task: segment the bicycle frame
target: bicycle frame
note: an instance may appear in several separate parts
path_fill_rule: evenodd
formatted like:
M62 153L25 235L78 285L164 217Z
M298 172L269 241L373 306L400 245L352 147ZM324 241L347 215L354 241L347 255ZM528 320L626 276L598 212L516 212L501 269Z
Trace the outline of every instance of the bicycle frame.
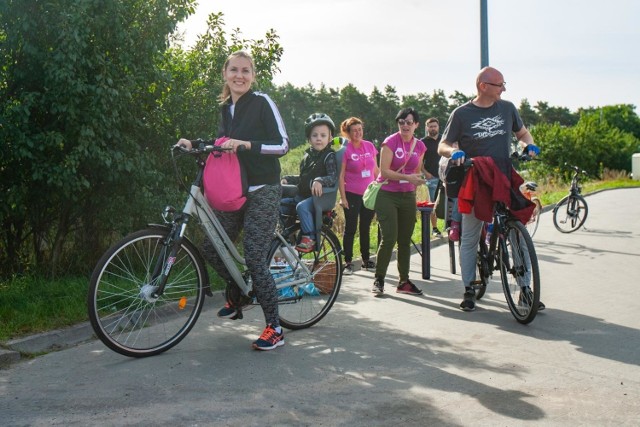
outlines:
M497 243L504 245L503 250L506 251L506 244L504 240L498 240L498 236L504 233L504 225L508 215L506 212L506 208L503 203L498 203L495 208L493 222L493 230L491 234L487 250L488 260L495 260L498 252L498 248ZM490 262L489 269L491 274L494 270L495 264ZM481 239L484 238L485 232L483 228Z
M197 217L207 237L214 247L235 283L245 296L250 296L252 289L251 277L239 269L238 264L246 266L246 262L216 216L215 212L211 209L202 192L203 162L199 161L200 169L195 180L191 186L187 200L180 216L169 222L166 218L166 213L173 209L169 207L165 208L165 221L172 223L174 229L172 247L169 255L156 270L155 279L160 266L162 275L157 282L158 286L153 296L157 298L164 290L165 285L182 238L184 238L187 226L191 217ZM288 248L282 254L290 265L296 266L296 270L298 278L294 280L289 279L286 284L280 284L283 280L276 279L276 289L307 283L314 276L305 263L302 263L295 250L279 232L275 231L274 238L278 239Z
M206 155L226 150L200 142L198 149L189 150L175 145L172 152L179 150L194 157L198 166L196 177L190 186L182 186L188 196L181 211L168 205L163 212L164 225L153 224L125 236L109 248L98 262L92 274L87 301L89 319L97 337L109 348L121 354L132 357L144 357L159 354L178 344L191 330L202 311L206 295L212 296L206 262L197 246L189 237L186 230L194 218L220 258L220 268L227 268L229 281L223 297L237 309L234 319L242 318L242 308L259 304L246 261L263 261L276 285L280 325L293 330L307 328L317 323L329 312L340 290L342 265L338 240L331 230L322 229L322 245L311 254L298 252L294 247L300 226L297 222L283 231L276 231L265 241L269 246L265 260L244 259L238 248L223 227L224 217L208 204L204 191L203 180ZM176 174L181 175L173 157Z
M572 195L581 195L581 186L579 185L580 181L580 177L581 173L577 171L576 171L573 176L569 192L571 196Z

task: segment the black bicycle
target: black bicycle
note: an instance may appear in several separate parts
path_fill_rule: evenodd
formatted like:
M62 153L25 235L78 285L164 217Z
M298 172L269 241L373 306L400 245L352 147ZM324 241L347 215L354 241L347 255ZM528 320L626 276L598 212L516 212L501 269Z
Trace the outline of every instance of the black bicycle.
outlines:
M499 271L503 290L509 308L513 316L519 323L527 324L534 320L538 310L540 298L540 276L537 256L533 241L522 222L513 216L506 205L501 202L497 202L494 208L492 232L487 245L486 238L486 227L482 227L482 233L479 243L477 257L477 279L471 284L476 293L475 298L479 301L484 295L495 270ZM473 166L473 160L466 160L465 167Z
M584 198L581 194L582 189L580 183L581 178L588 175L586 171L582 170L577 166L573 166L565 164L565 168L573 171L573 175L568 195L559 201L553 209L553 222L556 229L563 233L570 233L575 231L584 225L588 215L588 206Z

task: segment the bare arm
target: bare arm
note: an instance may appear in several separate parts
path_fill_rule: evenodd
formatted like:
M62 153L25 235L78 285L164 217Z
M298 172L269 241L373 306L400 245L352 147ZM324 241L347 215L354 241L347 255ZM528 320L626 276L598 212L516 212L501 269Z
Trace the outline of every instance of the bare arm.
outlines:
M532 136L528 130L525 126L521 126L523 127L517 132L515 134L518 140L518 146L522 149L524 149L527 145L534 144L534 141Z
M452 155L457 151L461 151L458 146L458 142L450 142L442 139L438 146L438 153L442 156L450 159ZM458 165L462 164L465 161L464 156L456 160L452 160Z

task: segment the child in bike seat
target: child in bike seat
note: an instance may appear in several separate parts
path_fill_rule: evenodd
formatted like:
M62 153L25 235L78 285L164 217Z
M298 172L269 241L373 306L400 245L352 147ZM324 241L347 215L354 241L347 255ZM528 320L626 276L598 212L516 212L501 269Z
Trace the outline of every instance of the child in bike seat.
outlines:
M296 248L299 252L310 252L314 250L316 243L313 196L322 196L324 187L332 187L336 185L338 176L336 155L330 144L335 130L334 122L328 115L321 113L314 113L305 120L305 135L310 146L305 152L300 164L300 174L293 176L284 176L280 182L285 185L289 184L298 186L298 193L296 197L283 199L281 205L281 213L291 215L295 211L300 221L301 233L301 238Z

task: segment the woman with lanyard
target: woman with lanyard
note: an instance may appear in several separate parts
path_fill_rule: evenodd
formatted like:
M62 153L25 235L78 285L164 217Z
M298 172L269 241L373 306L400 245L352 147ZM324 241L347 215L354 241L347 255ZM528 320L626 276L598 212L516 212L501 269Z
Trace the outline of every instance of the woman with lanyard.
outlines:
M397 264L399 276L396 292L412 295L421 295L422 291L409 280L411 238L416 220L416 186L426 183L421 173L421 169L426 146L413 135L419 126L419 113L412 108L404 108L397 114L396 119L399 131L386 138L381 146L380 173L377 179L380 182L387 182L381 188L376 199L375 210L381 230L382 237L377 254L377 263L372 291L376 296L384 294L384 281L394 248L397 242Z
M362 197L369 183L373 181L379 172L376 159L378 151L373 143L363 139L363 121L356 117L350 117L342 122L340 127L342 136L348 139L344 152L339 178L340 204L344 210L345 220L345 228L343 236L344 255L346 264L343 273L349 275L353 273L353 246L359 221L360 234L359 238L363 269L371 270L375 268L375 264L370 258L370 226L375 212L364 207Z

